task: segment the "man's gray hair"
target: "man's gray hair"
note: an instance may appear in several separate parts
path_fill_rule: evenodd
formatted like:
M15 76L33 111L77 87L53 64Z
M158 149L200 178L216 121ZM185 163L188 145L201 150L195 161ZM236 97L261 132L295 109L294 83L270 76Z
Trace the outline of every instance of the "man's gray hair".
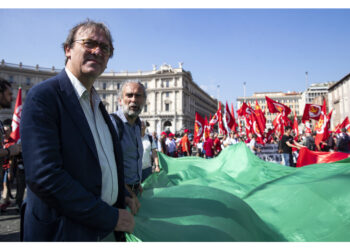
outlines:
M128 80L127 80L123 82L122 83L121 88L120 86L120 91L118 93L118 100L122 100L123 96L124 89L128 84L132 83L136 83L140 85L143 91L145 102L147 98L147 96L146 89L144 85L142 84L140 80L136 79L130 79Z

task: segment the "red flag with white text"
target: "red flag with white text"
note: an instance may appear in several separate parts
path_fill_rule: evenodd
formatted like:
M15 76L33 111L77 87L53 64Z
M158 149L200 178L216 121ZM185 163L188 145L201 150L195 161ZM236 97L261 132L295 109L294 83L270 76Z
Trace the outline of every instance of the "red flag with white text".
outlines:
M17 142L20 138L20 129L19 129L21 117L22 107L22 90L23 89L19 88L16 100L16 102L13 116L12 121L11 128L12 126L12 132L10 136Z

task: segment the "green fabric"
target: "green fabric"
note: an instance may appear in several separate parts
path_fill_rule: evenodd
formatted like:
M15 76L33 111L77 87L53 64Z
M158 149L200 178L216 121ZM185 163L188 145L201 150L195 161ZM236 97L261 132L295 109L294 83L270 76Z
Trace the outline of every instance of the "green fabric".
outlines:
M151 241L277 241L350 241L350 159L343 160L335 163L309 165L298 169L277 164L263 161L251 153L243 142L224 149L219 156L213 159L206 159L195 157L172 158L160 153L159 158L162 169L160 173L152 174L143 184L144 191L140 199L141 205L140 211L135 217L135 221L134 240Z

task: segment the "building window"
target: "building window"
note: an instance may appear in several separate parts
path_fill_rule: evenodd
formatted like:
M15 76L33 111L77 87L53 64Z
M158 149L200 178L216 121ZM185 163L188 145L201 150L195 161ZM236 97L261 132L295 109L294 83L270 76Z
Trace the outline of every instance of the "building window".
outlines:
M165 95L167 97L169 97L169 92L166 92Z
M169 85L169 81L166 81L166 86L168 89Z
M120 83L117 83L117 88L119 91L120 87Z
M103 83L103 90L106 90L107 84L105 83Z
M169 104L165 104L165 111L169 111Z
M145 81L144 86L147 90L148 85L147 81L146 83Z
M9 75L9 82L12 83L13 83L13 78L15 78L11 75L10 77Z
M105 101L106 97L106 94L103 94L103 98Z
M31 81L30 77L27 77L26 80L26 85L30 85L30 81Z
M145 104L144 107L144 112L147 112L147 104Z

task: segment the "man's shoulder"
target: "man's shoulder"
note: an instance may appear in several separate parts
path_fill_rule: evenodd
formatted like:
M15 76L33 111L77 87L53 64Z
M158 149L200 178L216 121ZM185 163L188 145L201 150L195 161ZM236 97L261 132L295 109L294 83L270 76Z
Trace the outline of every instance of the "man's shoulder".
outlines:
M54 93L56 92L59 87L59 82L61 77L62 79L62 72L57 75L47 79L39 83L32 87L29 91L28 96L35 96L39 95L43 97L45 96L49 96Z

